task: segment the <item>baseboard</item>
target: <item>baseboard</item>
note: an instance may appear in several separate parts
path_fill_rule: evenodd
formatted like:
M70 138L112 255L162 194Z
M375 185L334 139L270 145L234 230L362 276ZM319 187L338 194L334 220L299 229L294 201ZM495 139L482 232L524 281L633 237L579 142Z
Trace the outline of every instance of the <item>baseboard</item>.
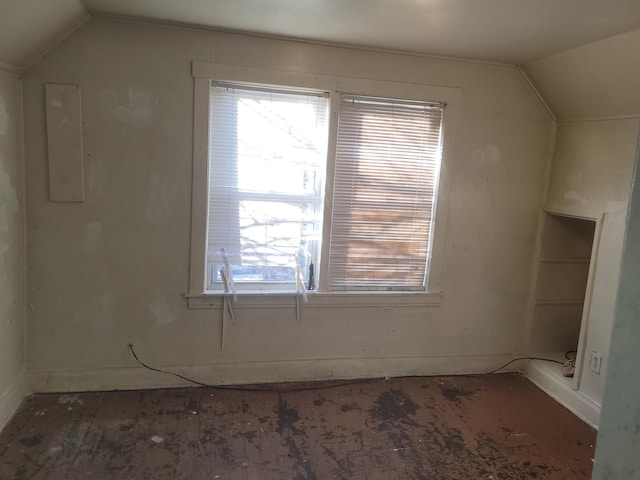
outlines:
M26 396L25 379L24 374L21 374L0 396L0 429L1 431L11 418Z
M595 403L580 392L574 389L571 385L564 377L548 368L549 364L537 361L528 361L524 368L524 375L534 384L596 430L598 429L601 407Z
M509 360L513 355L457 356L432 356L381 358L351 358L229 363L194 366L159 367L211 385L229 385L370 378L470 374L486 373ZM27 384L34 393L124 390L194 386L193 384L168 374L150 371L142 367L130 367L75 371L32 371L27 374Z

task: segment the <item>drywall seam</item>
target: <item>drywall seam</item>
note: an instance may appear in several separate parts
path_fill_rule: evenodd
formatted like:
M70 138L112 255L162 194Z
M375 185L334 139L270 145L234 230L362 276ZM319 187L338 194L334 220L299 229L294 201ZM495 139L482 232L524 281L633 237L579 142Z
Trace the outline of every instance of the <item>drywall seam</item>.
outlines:
M542 243L542 232L545 214L544 207L546 204L551 181L551 175L556 144L558 125L556 121L554 120L550 137L545 168L545 177L541 197L541 204L536 231L536 236L528 297L527 301L521 348L521 353L529 353L533 324L534 304L538 275L538 262L541 255ZM550 115L553 115L549 109ZM540 98L543 103L545 102Z
M86 12L74 21L64 30L58 35L50 41L39 51L24 64L20 67L18 73L21 78L28 70L45 56L53 50L76 31L88 22L92 18L90 13Z
M291 42L335 48L340 48L368 52L408 56L443 61L449 61L502 67L515 68L514 64L493 61L436 55L418 52L387 48L371 47L355 44L306 39L297 37L262 33L244 30L209 26L177 21L150 18L124 15L109 13L98 10L91 10L90 14L94 17L126 22L156 25L179 28L186 28L226 34L247 36L256 38Z
M27 307L28 303L27 291L28 287L27 280L28 271L27 264L27 222L26 199L26 172L25 123L23 89L23 83L22 79L17 79L18 99L18 146L19 150L18 155L18 183L20 190L20 196L22 227L22 250L21 254L23 270L22 283L23 283L22 300L22 321L23 349L22 362L24 371L23 374L23 380L25 384L25 394L29 394L26 388L26 363L28 342L27 338L28 326L28 311Z
M549 106L528 76L521 66L515 66L516 70L519 72L521 77L542 105L552 120L557 123L558 121L555 115Z
M211 385L230 385L347 379L442 375L471 374L486 373L514 358L512 354L492 355L462 356L457 355L384 358L347 358L244 362L230 362L192 366L171 366L162 368ZM142 367L134 366L81 371L72 370L52 371L32 371L27 373L27 384L35 393L56 392L159 388L194 386L190 383L168 374L150 371ZM503 371L519 371L512 367ZM144 352L137 351L138 355L144 357ZM124 347L122 355L129 355ZM132 359L131 365L136 365Z
M9 388L0 394L0 432L11 418L22 402L25 397L25 372L24 368L18 379L11 384Z

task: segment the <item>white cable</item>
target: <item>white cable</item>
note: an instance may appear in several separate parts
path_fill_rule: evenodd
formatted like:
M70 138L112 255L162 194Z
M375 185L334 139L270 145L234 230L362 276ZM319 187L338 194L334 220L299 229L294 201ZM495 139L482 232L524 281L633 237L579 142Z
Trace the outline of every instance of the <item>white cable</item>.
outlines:
M228 293L230 292L232 296L234 301L238 301L236 289L234 283L231 268L228 259L227 255L224 248L220 248L219 252L220 252L223 260L226 277L225 291Z

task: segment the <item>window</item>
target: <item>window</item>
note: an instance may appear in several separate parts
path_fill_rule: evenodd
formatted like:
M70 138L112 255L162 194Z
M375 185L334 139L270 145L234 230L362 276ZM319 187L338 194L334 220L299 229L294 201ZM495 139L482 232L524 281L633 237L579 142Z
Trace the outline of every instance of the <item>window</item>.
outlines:
M211 89L210 120L210 166L207 258L208 290L224 290L222 271L227 260L235 287L239 290L267 290L296 289L297 278L317 265L321 235L327 136L328 94L321 92L307 92L220 83L214 83ZM314 280L306 273L306 289Z
M237 293L282 293L312 290L324 294L312 302L363 305L383 301L376 291L409 292L391 297L416 305L438 303L450 174L442 155L452 151L460 94L459 89L248 68L193 62L193 74L195 78L193 192L189 305L196 308L220 305L212 294L224 292L231 276ZM428 293L422 300L407 295L417 292ZM371 293L365 296L343 296L348 292ZM277 305L276 299L259 301Z
M341 95L336 155L331 238L329 253L329 289L394 288L405 289L425 287L435 197L441 154L442 106L421 102L350 95Z

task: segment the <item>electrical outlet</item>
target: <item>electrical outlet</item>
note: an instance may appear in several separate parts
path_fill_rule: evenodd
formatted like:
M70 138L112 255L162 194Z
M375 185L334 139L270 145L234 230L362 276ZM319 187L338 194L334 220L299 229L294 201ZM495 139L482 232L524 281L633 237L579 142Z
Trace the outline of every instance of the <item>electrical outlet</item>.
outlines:
M602 354L598 352L594 351L592 351L589 363L591 371L595 373L596 374L600 374L601 370L602 360Z

